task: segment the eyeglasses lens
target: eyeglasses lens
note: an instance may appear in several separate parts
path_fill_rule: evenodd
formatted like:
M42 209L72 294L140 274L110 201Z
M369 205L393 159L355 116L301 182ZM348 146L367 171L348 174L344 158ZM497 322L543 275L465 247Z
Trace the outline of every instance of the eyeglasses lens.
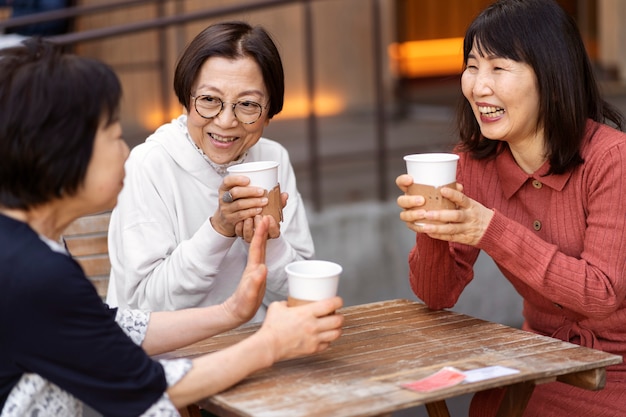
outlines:
M262 106L256 102L248 101L241 101L233 104L227 103L232 105L235 117L241 122L245 124L250 124L256 122L260 117L262 113ZM195 107L200 116L210 119L218 116L221 112L225 103L220 99L212 96L199 96L195 98Z

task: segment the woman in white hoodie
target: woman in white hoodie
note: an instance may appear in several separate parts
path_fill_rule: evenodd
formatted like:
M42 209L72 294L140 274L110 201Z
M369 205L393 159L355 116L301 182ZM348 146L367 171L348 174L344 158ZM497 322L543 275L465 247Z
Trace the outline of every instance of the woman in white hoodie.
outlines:
M267 250L268 281L265 299L254 320L261 321L270 302L287 298L287 282L283 266L292 261L312 258L314 250L305 211L287 151L278 143L262 137L263 130L273 116L282 110L284 91L284 77L281 58L275 45L265 30L242 22L227 22L209 26L192 40L179 60L175 73L174 86L177 97L186 110L185 114L162 126L143 143L134 148L126 165L127 174L123 191L111 219L109 242L112 270L107 300L109 304L151 310L170 310L221 303L234 291L245 265L250 240L254 230L254 219L268 203L262 189L248 186L247 176L227 176L227 167L239 163L266 160L279 161L278 180L282 192L283 222L270 221Z

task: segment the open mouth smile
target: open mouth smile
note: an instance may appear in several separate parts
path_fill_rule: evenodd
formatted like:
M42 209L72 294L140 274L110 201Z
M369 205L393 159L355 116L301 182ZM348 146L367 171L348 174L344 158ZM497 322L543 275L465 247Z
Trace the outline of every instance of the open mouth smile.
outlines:
M238 139L238 137L226 137L218 135L213 133L209 133L209 136L215 141L221 143L231 143Z
M505 113L504 109L500 107L488 106L478 106L478 109L481 114L481 116L486 117L491 117L493 118L501 116Z

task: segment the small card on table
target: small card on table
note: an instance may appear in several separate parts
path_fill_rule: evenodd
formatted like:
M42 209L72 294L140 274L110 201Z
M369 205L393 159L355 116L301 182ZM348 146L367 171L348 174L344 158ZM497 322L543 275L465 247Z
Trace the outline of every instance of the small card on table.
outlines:
M467 371L463 372L453 367L445 367L433 374L421 379L409 383L401 384L404 388L419 392L429 392L453 386L463 382L474 382L514 374L520 372L519 370L500 366L491 366Z
M408 383L402 384L403 387L414 391L423 392L430 392L436 390L453 386L462 382L465 378L465 374L456 368L450 367L445 367L433 374L424 378Z

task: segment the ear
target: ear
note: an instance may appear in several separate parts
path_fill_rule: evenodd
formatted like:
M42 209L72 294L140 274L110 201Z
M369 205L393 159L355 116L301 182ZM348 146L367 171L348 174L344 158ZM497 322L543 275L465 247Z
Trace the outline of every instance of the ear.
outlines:
M270 124L271 118L270 120L269 118L265 120L264 125L266 127Z

